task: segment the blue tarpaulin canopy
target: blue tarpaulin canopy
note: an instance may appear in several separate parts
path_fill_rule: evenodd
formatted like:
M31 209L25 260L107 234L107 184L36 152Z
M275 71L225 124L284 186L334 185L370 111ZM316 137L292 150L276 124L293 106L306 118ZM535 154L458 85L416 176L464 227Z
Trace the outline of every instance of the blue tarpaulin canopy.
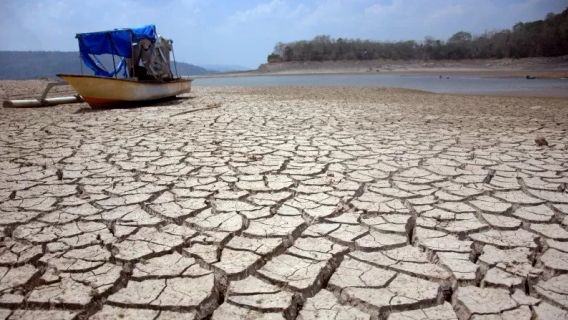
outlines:
M131 58L132 54L132 44L143 39L147 39L154 43L157 37L155 25L147 25L139 28L129 28L106 31L87 33L82 33L75 35L79 42L80 55L85 65L94 71L96 76L103 76L112 77L122 70L126 71L124 58ZM119 65L114 72L107 71L98 60L94 59L91 55L100 55L103 54L109 54L119 56L123 58Z

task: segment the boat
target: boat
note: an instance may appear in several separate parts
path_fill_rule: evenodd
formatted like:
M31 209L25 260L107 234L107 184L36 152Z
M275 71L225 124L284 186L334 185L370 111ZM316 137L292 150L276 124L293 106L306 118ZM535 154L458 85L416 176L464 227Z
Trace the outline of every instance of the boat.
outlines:
M60 74L58 76L71 85L92 108L111 107L134 105L144 102L151 102L174 97L180 94L190 92L191 88L191 80L183 79L175 79L168 81L157 81L129 79L120 79L83 75L72 75Z
M94 75L62 74L57 75L72 86L87 103L93 108L124 106L146 104L155 101L174 97L181 94L190 92L192 79L178 77L175 56L173 62L177 75L172 74L170 59L170 52L173 56L173 41L159 36L154 25L147 25L139 28L127 28L88 33L80 33L76 35L79 43L82 70L84 65L93 71ZM112 66L111 70L101 62L100 57L107 58L107 66L110 59L109 54L112 58Z

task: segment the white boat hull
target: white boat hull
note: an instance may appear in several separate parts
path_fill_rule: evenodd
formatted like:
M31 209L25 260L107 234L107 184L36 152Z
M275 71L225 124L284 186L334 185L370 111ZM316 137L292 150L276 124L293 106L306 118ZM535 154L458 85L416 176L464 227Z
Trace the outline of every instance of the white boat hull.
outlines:
M70 84L83 98L90 106L94 108L114 106L121 106L173 97L180 94L190 92L191 88L191 79L178 79L166 82L156 81L143 81L92 76L59 74L58 76Z

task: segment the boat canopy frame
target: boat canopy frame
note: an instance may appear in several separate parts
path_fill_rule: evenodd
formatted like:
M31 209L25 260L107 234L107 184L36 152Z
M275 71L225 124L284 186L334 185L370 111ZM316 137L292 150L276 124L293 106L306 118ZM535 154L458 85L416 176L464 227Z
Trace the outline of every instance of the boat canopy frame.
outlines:
M116 77L122 71L124 77L127 77L126 59L131 59L133 55L133 45L144 39L148 39L151 43L155 43L158 38L155 25L150 24L137 28L127 28L96 32L84 33L80 33L76 34L79 44L80 57L83 63L94 72L96 76L111 77ZM112 54L114 71L107 71L96 56L104 54ZM115 56L121 57L121 62L116 67Z

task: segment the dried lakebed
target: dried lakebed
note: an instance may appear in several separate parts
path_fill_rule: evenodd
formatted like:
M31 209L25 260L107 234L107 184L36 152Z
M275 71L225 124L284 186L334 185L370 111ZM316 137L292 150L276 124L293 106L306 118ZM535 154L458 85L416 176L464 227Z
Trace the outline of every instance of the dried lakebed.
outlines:
M28 110L0 109L0 319L418 319L568 319L568 109L566 100L550 99L447 96L389 89L299 88L265 89L199 88L188 97L153 107L91 111L83 105ZM536 146L536 137L544 137L549 146Z

